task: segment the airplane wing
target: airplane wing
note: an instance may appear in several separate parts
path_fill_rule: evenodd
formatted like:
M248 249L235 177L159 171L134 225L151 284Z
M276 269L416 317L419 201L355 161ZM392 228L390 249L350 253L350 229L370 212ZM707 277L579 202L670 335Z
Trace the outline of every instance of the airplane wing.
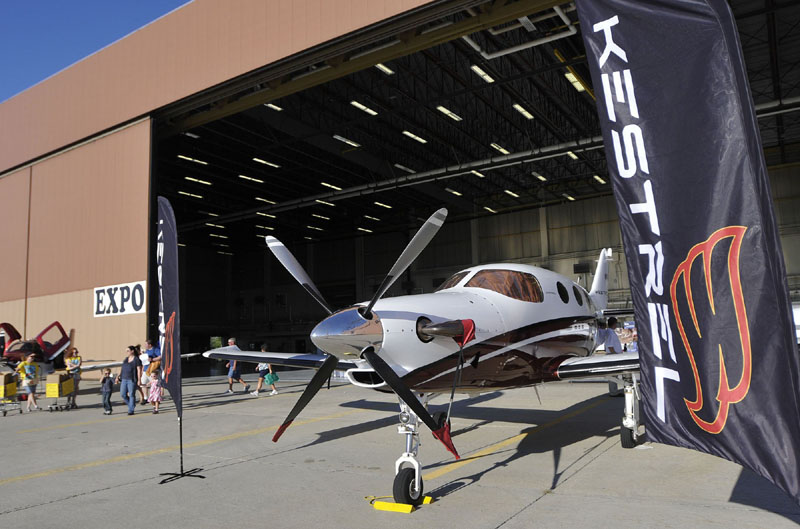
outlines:
M636 373L640 370L638 352L626 352L617 354L595 355L584 357L565 359L556 369L556 374L559 379L567 379L602 376L609 376Z
M214 359L235 360L247 362L259 363L264 362L278 365L303 368L320 368L328 356L320 354L306 354L284 353L253 351L242 351L235 345L214 349L203 353L203 356ZM354 362L339 360L335 369L344 370L355 368L359 366Z
M81 371L84 372L88 371L99 370L107 368L113 369L113 368L122 366L123 362L121 360L117 362L112 362L104 363L89 365L81 365ZM190 353L186 354L182 354L180 358L184 359L198 356L202 353Z

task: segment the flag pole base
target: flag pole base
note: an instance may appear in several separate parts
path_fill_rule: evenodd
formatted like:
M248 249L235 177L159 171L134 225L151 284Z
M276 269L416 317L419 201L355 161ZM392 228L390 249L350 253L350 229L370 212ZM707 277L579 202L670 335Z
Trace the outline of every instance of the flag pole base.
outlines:
M161 484L165 484L176 480L185 477L193 477L203 479L206 477L201 475L196 474L204 469L200 468L196 468L184 472L176 473L162 473L158 475L163 476L170 476L158 482Z

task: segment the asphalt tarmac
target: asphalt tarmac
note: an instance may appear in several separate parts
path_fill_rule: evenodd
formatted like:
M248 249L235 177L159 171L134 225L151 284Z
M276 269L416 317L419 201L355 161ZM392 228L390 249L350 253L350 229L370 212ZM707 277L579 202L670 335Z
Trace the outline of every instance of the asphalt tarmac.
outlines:
M158 416L142 405L129 417L116 393L114 415L104 416L97 382L84 381L77 411L12 413L0 419L0 527L51 528L289 528L312 527L388 529L397 527L518 528L597 528L620 527L673 528L795 528L800 521L800 508L772 484L735 464L693 451L648 443L631 450L621 448L618 435L623 399L606 396L606 383L558 383L540 386L541 405L533 388L488 393L469 399L457 396L453 414L454 443L463 457L457 462L423 426L421 453L425 491L434 501L410 514L374 510L369 499L391 495L395 461L404 450L404 438L397 433L397 404L394 396L341 384L323 390L276 444L270 439L298 397L310 375L306 371L282 372L278 395L254 397L242 392L223 394L228 385L219 377L184 380L184 470L199 468L198 475L160 484L162 473L179 471L179 424L171 401L165 401ZM446 406L446 397L433 400L433 412ZM244 378L254 384L255 374Z

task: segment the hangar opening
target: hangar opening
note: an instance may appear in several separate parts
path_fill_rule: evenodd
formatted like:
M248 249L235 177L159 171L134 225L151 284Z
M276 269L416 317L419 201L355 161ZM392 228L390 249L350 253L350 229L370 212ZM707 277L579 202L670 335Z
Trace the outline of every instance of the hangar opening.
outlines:
M475 264L496 261L529 262L587 280L599 247L622 248L593 92L574 4L535 0L515 2L434 2L259 69L164 108L154 114L151 210L154 218L156 195L166 196L173 204L179 229L183 349L187 352L206 350L210 337L237 336L245 347L291 352L312 351L307 333L325 314L267 250L265 236L276 236L296 256L332 307L342 307L370 298L420 223L441 206L450 212L442 231L387 295L430 292L454 272ZM800 16L779 18L783 5L761 8L748 1L732 2L748 64L767 161L771 165L780 224L795 226L797 185L790 183L800 157L800 99L785 98L800 82L798 47L789 32ZM619 260L610 277L612 305L630 306L624 258ZM150 294L150 334L155 334L156 296ZM797 246L788 227L784 247ZM155 283L150 259L151 294Z

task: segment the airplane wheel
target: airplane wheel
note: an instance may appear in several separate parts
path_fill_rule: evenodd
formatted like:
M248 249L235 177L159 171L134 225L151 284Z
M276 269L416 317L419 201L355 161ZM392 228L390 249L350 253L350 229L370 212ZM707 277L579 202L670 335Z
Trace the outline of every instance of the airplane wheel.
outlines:
M629 449L633 448L638 444L633 434L633 430L622 426L620 431L621 445L624 448Z
M447 415L446 412L440 411L432 414L433 421L438 425L438 429L444 426Z
M423 493L424 486L420 477L420 490L414 491L414 484L415 472L413 468L402 468L395 478L393 488L393 495L395 502L400 503L414 505L416 506L421 504L424 498Z

